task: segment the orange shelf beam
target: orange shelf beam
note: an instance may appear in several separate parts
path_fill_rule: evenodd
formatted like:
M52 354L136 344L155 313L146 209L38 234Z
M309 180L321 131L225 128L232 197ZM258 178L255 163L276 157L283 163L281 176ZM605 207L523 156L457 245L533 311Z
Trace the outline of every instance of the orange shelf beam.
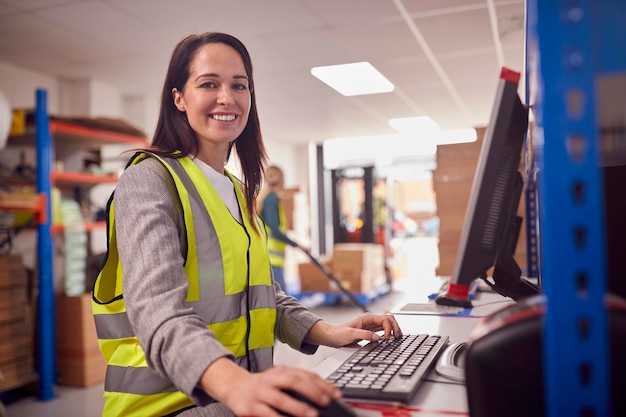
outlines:
M50 132L55 133L56 132L85 137L97 138L105 142L135 144L143 146L147 145L148 143L147 139L143 137L99 129L80 126L70 123L54 120L50 120Z
M47 222L46 199L45 194L28 194L22 193L0 192L0 210L11 211L26 211L35 213L37 222L40 224Z
M75 172L55 171L51 173L51 178L53 182L58 183L64 183L62 182L73 183L97 184L104 183L116 183L119 178L115 175L96 175L91 173Z
M86 222L84 225L83 230L87 232L94 231L92 230L102 229L106 228L106 222L104 221L96 221L94 222ZM52 233L55 234L63 232L65 228L63 224L54 224L52 227Z

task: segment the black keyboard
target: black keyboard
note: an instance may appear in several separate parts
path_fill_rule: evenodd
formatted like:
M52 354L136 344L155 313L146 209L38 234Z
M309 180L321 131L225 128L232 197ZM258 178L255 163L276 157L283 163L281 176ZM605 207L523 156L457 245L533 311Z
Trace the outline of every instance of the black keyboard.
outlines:
M343 391L345 399L364 399L378 401L395 401L408 404L415 395L425 376L435 364L440 353L444 351L448 344L448 336L418 334L416 335L405 335L397 340L393 338L387 341L371 342L361 347L352 355L332 374L327 378Z

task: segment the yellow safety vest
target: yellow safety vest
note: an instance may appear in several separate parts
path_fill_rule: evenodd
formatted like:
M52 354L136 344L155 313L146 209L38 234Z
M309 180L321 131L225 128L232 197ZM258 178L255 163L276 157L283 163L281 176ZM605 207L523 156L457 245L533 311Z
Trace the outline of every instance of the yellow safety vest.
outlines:
M273 364L274 331L276 320L276 303L269 264L265 235L259 236L254 230L247 216L245 200L239 183L230 173L226 172L233 183L242 214L243 226L234 219L207 178L190 158L166 158L140 152L129 161L129 167L148 157L155 157L166 167L174 181L179 201L183 210L186 235L181 243L189 285L187 300L203 318L218 340L233 353L238 364L255 372L268 369ZM193 406L193 402L167 379L160 376L148 367L145 356L127 317L123 296L123 272L117 251L114 212L114 194L107 206L108 251L106 260L95 282L92 304L100 348L107 363L104 416L146 417L167 415ZM211 244L210 239L195 239L208 233L215 235L220 244Z
M286 243L273 236L270 229L267 225L266 228L268 235L268 247L271 265L277 267L284 267L285 261ZM286 217L282 203L279 198L278 203L279 229L284 232L286 231L288 227Z

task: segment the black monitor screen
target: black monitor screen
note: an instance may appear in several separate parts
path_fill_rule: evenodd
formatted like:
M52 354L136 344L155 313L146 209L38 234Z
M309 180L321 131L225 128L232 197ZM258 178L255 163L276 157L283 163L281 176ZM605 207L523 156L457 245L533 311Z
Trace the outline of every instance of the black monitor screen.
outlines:
M490 120L486 130L473 182L460 239L457 257L446 293L436 298L437 304L468 307L472 305L468 297L469 288L476 279L483 279L496 291L503 295L514 299L538 293L540 289L522 278L521 271L513 256L521 226L522 219L516 214L523 189L523 178L519 170L521 154L528 127L528 109L521 101L517 92L520 76L518 72L503 68L498 85L496 97ZM487 271L494 267L493 277L487 277Z

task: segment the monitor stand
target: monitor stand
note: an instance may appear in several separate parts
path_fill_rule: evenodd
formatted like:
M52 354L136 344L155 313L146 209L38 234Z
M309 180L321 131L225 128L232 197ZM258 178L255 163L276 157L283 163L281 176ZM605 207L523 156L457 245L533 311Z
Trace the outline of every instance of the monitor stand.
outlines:
M514 257L515 247L521 226L522 218L516 215L512 226L516 232L508 234L503 246L505 254L498 255L494 267L493 276L491 280L485 276L481 277L483 281L499 294L517 301L521 298L542 293L540 287L521 277L521 270Z
M468 286L449 282L447 291L439 295L435 298L435 302L437 305L446 306L466 308L472 308L473 306L471 301L469 298L471 293L475 293L478 286L476 279Z

